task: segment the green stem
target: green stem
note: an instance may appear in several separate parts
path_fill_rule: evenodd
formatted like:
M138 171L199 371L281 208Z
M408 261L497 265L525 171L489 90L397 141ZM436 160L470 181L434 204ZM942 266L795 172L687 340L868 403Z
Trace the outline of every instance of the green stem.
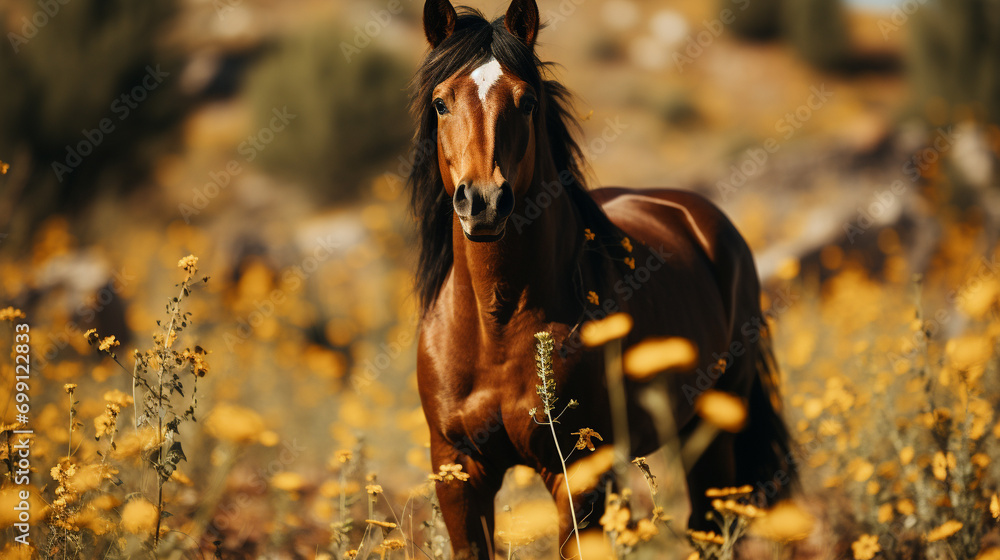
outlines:
M571 518L573 525L575 538L577 545L578 554L582 558L582 549L579 536L579 529L576 517L572 494L566 464L558 440L552 419L551 412L547 409L548 422L563 471Z
M187 279L181 283L181 291L173 306L170 322L163 343L163 347L160 353L160 367L158 372L157 403L158 431L156 436L163 439L160 445L159 465L162 469L162 462L165 457L164 449L166 445L166 439L163 435L163 420L165 413L163 406L163 378L167 365L167 348L172 344L171 339L180 311L180 304L184 297L187 287ZM156 527L153 540L154 551L158 548L160 531L162 519L163 499L163 487L164 481L159 468L157 472L158 490Z
M627 415L627 405L623 377L621 339L617 339L605 345L605 366L608 388L609 403L611 407L615 454L614 461L616 474L625 474L630 457L630 439Z

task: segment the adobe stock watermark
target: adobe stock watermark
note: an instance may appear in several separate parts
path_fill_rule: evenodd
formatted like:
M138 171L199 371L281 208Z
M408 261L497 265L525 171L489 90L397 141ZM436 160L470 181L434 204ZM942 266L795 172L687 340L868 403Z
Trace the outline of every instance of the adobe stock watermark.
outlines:
M230 538L235 537L237 544L242 544L252 536L253 525L242 513L258 496L265 495L275 474L286 471L308 448L299 444L298 440L294 438L290 441L284 441L275 458L262 467L257 466L252 474L248 484L217 507L211 521L205 531L206 541L219 540L225 536Z
M727 180L717 182L716 187L720 197L724 203L743 186L747 181L763 172L767 165L771 156L780 150L782 143L790 139L818 111L833 97L834 92L826 89L825 83L818 86L811 86L809 96L805 102L794 110L787 113L776 121L774 128L781 136L768 138L760 146L747 149L746 154L740 161L730 166L731 173Z
M884 41L888 41L891 34L897 31L908 22L909 18L917 12L928 0L903 0L903 2L892 4L892 12L888 19L883 17L876 22Z
M212 4L220 20L224 20L228 14L244 4L244 0L213 0Z
M720 355L717 351L712 353L714 365L706 370L700 369L696 370L696 377L693 384L685 384L682 388L682 392L689 405L693 404L698 397L707 390L712 388L719 377L733 365L736 359L741 357L747 352L748 348L741 340L734 340ZM754 345L767 335L767 323L788 311L800 296L792 292L790 286L786 286L772 294L772 303L770 308L762 313L761 317L752 317L741 325L740 332L745 338L747 344Z
M192 189L192 195L190 203L182 203L178 205L178 210L186 223L190 224L193 217L199 214L225 189L229 186L233 178L241 174L244 169L239 160L231 159L225 166L222 171L210 171L208 175L211 180L200 188ZM262 128L248 138L237 147L237 152L243 156L243 161L247 163L253 162L267 147L275 138L278 133L284 130L297 116L289 112L287 106L281 109L275 108L271 109L273 116L267 126Z
M72 0L37 0L36 4L40 8L30 16L22 16L21 21L20 34L13 31L8 32L7 37L12 47L15 54L19 54L21 46L26 44L32 39L36 37L40 30L47 26L53 18L59 14L63 6L67 5Z
M391 184L391 189L394 194L402 190L405 185L415 166L423 164L430 158L436 158L437 144L437 130L431 136L422 140L411 148L407 156L399 155L397 159L398 163L395 172L387 172L382 175Z
M391 23L393 19L404 10L404 0L389 0L384 8L370 11L370 18L362 25L357 25L353 27L354 34L351 42L344 41L340 42L340 49L346 61L351 64L353 56L361 54L362 50L371 45L374 40L378 38ZM414 0L406 0L407 3Z
M724 31L726 26L735 22L740 12L744 11L750 5L750 0L730 0L735 8L723 8L715 18L703 21L701 30L694 34L688 34L682 51L675 51L672 55L672 59L678 71L682 73L685 67L694 63L715 41Z
M47 335L47 339L44 343L37 346L34 355L33 365L35 369L42 370L58 356L61 351L69 345L72 337L83 337L83 330L79 323L84 325L93 324L99 314L131 283L136 279L136 275L128 274L126 269L113 271L111 277L97 292L74 309L72 314L78 319L67 321L61 332L53 331Z
M222 339L230 352L235 351L236 347L248 341L255 330L263 324L266 320L274 315L278 307L286 301L289 291L294 292L304 285L307 279L315 273L323 263L331 259L342 243L330 235L318 238L311 254L303 259L299 264L284 270L281 276L281 287L275 288L264 297L253 301L253 310L236 320L236 326L232 332L224 332Z
M542 189L532 197L525 200L523 211L512 215L509 219L514 226L518 234L522 233L523 229L542 216L544 210L551 206L555 201L565 193L567 187L577 180L570 170L561 170L554 181L542 182ZM621 122L619 116L613 119L607 118L601 134L582 147L583 154L586 161L592 162L604 154L610 145L617 141L630 126Z
M866 233L894 208L904 194L908 191L910 184L917 183L925 172L932 166L949 150L955 145L957 135L946 129L939 127L930 146L919 151L906 160L902 167L903 174L909 180L909 184L901 179L895 180L887 189L877 190L873 193L870 201L866 206L858 207L856 217L842 226L844 233L852 246L859 237Z
M589 306L584 309L581 318L590 321L597 321L615 313L623 311L628 311L627 304L654 277L654 273L660 270L673 254L665 250L664 246L655 247L648 247L648 253L644 258L637 253L633 253L636 259L635 268L615 281L611 288L616 297L608 295L599 297L599 302L594 309ZM579 329L575 329L570 336L563 340L558 349L560 357L564 359L570 355L585 349L581 338Z
M587 0L561 0L555 9L546 10L543 19L546 25L546 29L550 30L554 30L561 24L569 19L577 10L580 6L587 2Z
M796 472L801 472L801 466L816 452L822 443L815 438L808 442L796 445L784 456L783 461L788 470L780 469L774 472L769 480L759 480L754 484L755 490L750 497L751 503L761 508L766 508L778 494L786 490Z
M932 314L926 314L919 329L914 332L902 352L888 352L887 359L896 367L907 365L918 356L922 347L939 334L944 333L948 326L956 318L956 313L948 310L959 306L965 301L969 294L979 289L986 280L994 280L1000 276L1000 261L995 254L989 259L980 256L980 262L974 274L968 278L957 288L948 292L945 296L945 305Z
M90 156L103 141L116 130L116 121L109 117L104 117L98 124L96 128L82 130L83 139L76 144L66 146L66 155L63 161L54 161L51 166L60 182L80 165L85 157ZM125 121L140 104L147 99L151 92L157 89L170 74L160 69L160 65L146 67L146 73L138 85L114 99L110 105L110 110L117 118L118 123Z
M362 365L360 375L351 375L351 384L356 392L361 393L363 389L368 387L390 369L395 360L410 348L416 340L416 334L420 318L419 314L413 314L397 335L394 340L379 343L379 350L372 358L366 358Z

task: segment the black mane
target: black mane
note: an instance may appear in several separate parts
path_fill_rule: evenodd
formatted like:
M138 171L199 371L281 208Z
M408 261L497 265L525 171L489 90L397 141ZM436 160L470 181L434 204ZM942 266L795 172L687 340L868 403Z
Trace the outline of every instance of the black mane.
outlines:
M454 32L430 52L411 83L411 111L417 122L415 137L416 156L408 182L411 193L412 210L417 220L420 240L420 253L416 278L416 289L423 313L434 303L453 263L452 224L453 203L445 191L439 171L436 145L437 117L432 105L432 92L435 87L456 73L473 69L494 58L504 67L532 86L543 97L539 106L544 107L547 132L552 144L550 148L556 169L569 172L574 179L565 187L586 224L599 236L619 236L617 230L586 190L583 171L585 166L583 154L571 132L580 128L569 110L570 95L566 88L546 75L550 63L542 62L524 42L506 30L502 17L490 22L478 10L460 6Z

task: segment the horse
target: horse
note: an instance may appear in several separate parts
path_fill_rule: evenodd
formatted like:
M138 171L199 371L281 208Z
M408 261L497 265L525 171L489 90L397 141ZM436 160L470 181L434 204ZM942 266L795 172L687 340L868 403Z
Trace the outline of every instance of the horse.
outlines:
M697 367L668 376L666 383L679 436L685 439L700 423L690 394L706 371L715 371L713 387L740 396L748 405L748 422L743 432L719 434L687 473L691 528L705 528L711 506L706 489L747 484L778 490L765 498L777 499L791 486L790 437L780 413L777 372L760 306L761 288L750 248L720 209L698 194L674 189L586 188L584 155L574 136L578 128L568 90L551 77L550 66L534 53L541 22L535 0L513 0L503 16L491 21L470 7L457 9L447 0L426 0L422 25L431 49L411 82L411 107L416 123L414 164L408 182L420 243L415 285L421 308L417 354L418 389L428 426L433 470L460 465L465 482L442 477L435 490L456 557L485 557L493 544L494 500L508 468L524 464L536 470L555 499L560 516L559 533L564 544L573 530L562 467L548 427L540 425L528 412L537 406L534 333L547 330L555 341L554 382L560 402L578 401L579 407L567 411L556 427L557 437L571 448L578 428L590 426L612 443L613 426L602 353L579 345L580 324L613 311L630 313L635 326L623 342L626 348L650 337L684 337L698 349ZM636 457L660 448L654 417L637 400L646 383L625 379L629 452ZM604 501L586 494L573 497L578 519L596 527Z

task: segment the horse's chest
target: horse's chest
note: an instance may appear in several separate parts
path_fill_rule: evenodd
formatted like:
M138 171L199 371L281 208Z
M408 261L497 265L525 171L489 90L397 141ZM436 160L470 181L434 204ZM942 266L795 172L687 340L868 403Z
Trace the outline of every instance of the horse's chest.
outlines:
M422 349L425 355L421 360L424 370L420 372L421 390L432 405L433 413L429 418L446 441L466 452L482 455L489 455L499 452L527 459L538 439L536 432L549 429L535 422L530 415L531 409L537 409L536 419L544 419L543 406L536 389L540 383L536 369L534 332L546 330L557 334L557 350L553 360L557 406L562 407L572 399L581 400L580 388L588 385L583 350L570 348L566 356L561 356L558 349L565 337L560 325L531 325L524 336L514 337L503 347L483 348L479 342L462 341L460 337L439 338ZM448 366L436 357L449 356Z

